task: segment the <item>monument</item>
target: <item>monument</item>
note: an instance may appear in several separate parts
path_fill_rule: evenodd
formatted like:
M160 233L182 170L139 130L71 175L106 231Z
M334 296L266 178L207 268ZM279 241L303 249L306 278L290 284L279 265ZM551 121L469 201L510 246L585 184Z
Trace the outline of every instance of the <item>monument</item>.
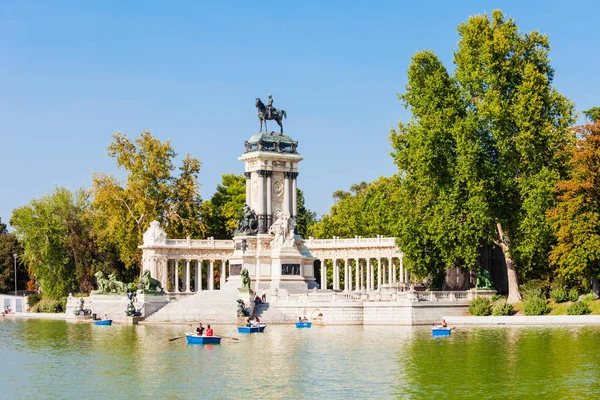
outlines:
M313 258L303 244L302 238L296 234L298 164L303 158L298 152L298 142L283 133L282 118L287 116L286 111L274 109L272 96L270 95L266 108L260 99L256 99L259 120L261 121L261 131L255 134L246 141L244 154L239 159L245 164L246 188L246 203L244 207L243 217L234 235L235 247L233 255L229 260L230 275L229 280L241 286L240 272L247 268L252 283L251 287L257 292L263 289L303 292L316 286L313 267ZM281 133L262 132L262 123L272 119L277 121L281 128Z

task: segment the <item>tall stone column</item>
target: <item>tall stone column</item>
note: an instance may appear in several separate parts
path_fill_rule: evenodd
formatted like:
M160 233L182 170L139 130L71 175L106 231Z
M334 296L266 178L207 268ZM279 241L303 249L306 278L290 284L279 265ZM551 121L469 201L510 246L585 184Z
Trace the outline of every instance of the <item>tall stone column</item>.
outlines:
M284 214L291 215L290 204L290 183L291 173L289 172L284 172L284 194L282 211Z
M358 258L356 258L355 261L355 269L356 267L355 276L355 291L360 291L360 263Z
M211 259L209 262L209 271L208 276L209 274L208 289L210 290L214 290L214 260Z
M393 284L396 285L397 283L397 275L396 264L393 259L394 258L390 258L390 260L392 264L393 273L392 274Z
M388 282L390 286L393 284L392 273L392 258L390 257L388 257Z
M366 261L366 283L365 287L366 291L370 291L371 289L371 270L370 272L371 266L371 260L369 257Z
M202 278L203 280L202 273L202 265L203 261L204 260L201 259L197 260L196 269L196 277L197 275L196 281L196 285L197 287L196 292L200 292L203 290L202 287Z
M400 279L401 283L406 283L404 273L403 259L403 255L402 254L399 258L400 268Z
M291 175L291 185L292 183L291 192L292 205L291 208L291 214L295 219L297 216L297 180L298 172L292 172Z
M326 259L322 259L320 260L321 266L321 289L327 289L327 280Z
M258 170L258 204L256 209L258 216L258 233L263 234L267 232L266 227L265 199L265 180L266 170Z
M164 291L167 291L168 287L169 260L168 259L164 259L162 260L161 261L161 268L162 274L160 281L161 281L161 285L164 289Z
M223 290L224 286L226 282L226 260L222 259L224 260L221 260L220 269L220 290Z
M348 259L345 259L344 262L344 291L347 292L349 291L349 282L348 275L349 277Z
M251 172L245 172L244 174L246 178L246 199L245 201L248 206L252 209L251 198Z
M265 171L266 179L266 232L268 232L273 222L272 205L272 171Z
M379 258L377 259L378 271L378 286L377 284L378 289L381 288L382 284L382 273L381 258Z
M174 260L173 279L174 277L174 291L175 293L179 293L180 292L179 285L179 261L181 260Z
M337 264L337 259L334 258L332 261L333 275L333 290L339 290L339 268Z
M192 262L188 259L187 261L186 259L186 270L185 277L186 275L185 291L186 293L190 293L191 291L190 282L191 284L190 269L190 262Z

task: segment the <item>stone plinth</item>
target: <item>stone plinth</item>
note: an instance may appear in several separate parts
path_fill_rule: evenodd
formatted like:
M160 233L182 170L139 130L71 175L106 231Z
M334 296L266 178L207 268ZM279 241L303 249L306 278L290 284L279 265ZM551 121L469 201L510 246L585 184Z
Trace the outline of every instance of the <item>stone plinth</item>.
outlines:
M111 319L121 322L125 322L126 318L133 318L125 315L129 301L126 294L107 294L105 295L91 294L91 304L92 312L104 319L105 313ZM169 302L168 297L163 294L137 294L134 303L135 308L140 314L141 320L157 311Z

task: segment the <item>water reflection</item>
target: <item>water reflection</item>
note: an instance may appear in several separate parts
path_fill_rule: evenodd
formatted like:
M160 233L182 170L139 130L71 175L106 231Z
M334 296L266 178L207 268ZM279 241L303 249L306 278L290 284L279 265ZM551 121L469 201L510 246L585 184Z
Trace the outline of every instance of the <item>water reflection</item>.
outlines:
M332 326L297 329L293 326L268 326L264 334L238 335L234 326L215 326L215 334L240 338L239 342L224 338L219 346L186 345L185 338L170 342L168 338L179 337L193 328L185 325L116 325L108 327L60 321L26 320L5 320L0 323L0 351L2 355L0 389L1 397L30 398L129 398L133 395L140 398L284 398L458 398L531 397L558 398L600 398L600 376L595 361L595 344L600 340L600 327L558 328L461 328L448 337L432 338L429 328L419 327Z

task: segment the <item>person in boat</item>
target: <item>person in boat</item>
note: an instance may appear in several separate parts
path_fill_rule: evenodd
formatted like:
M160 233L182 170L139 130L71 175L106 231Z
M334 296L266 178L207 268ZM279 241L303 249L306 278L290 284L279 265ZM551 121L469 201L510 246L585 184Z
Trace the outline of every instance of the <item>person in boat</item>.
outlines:
M247 320L246 327L251 327L251 322L249 318Z
M255 320L256 324L260 324L261 321L260 321L259 317L255 317Z
M302 322L308 322L308 320L306 316L304 316L302 320Z
M442 318L442 322L441 327L445 328L447 327L447 323L444 318L443 320Z
M298 322L302 322L302 319L299 315L297 323Z
M213 330L210 325L210 323L207 327L206 332L206 336L213 336Z
M198 336L202 336L204 332L205 328L203 327L201 321L196 329L196 333Z

